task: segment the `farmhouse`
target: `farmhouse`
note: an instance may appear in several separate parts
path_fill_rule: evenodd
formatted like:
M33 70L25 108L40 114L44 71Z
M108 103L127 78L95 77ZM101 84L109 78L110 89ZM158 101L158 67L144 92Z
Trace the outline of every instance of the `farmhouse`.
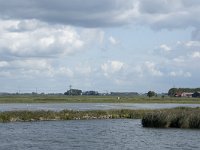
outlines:
M192 94L194 93L188 92L183 92L181 95L181 97L192 97Z
M192 97L200 97L200 92L196 92L192 94Z
M178 97L200 97L200 92L193 92L195 93L187 92L178 92L173 96Z
M177 92L175 95L175 97L192 97L192 94L194 93L188 92Z

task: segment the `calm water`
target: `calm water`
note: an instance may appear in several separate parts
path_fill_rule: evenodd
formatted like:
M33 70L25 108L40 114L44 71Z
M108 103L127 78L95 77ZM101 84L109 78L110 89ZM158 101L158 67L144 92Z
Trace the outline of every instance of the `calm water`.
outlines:
M39 103L41 104L0 104L0 111L22 110L50 110L59 111L64 109L75 110L98 110L117 109L153 109L168 108L172 108L180 106L189 107L200 107L200 104L139 104L121 103L117 103L119 104L113 103L59 103L47 104L43 104Z
M167 149L180 150L200 150L200 130L174 129L159 129L145 128L141 127L140 120L128 120L126 119L122 120L84 120L76 121L56 121L16 123L0 123L0 142L1 140L0 149L3 150L67 150L65 149L73 150L104 150L102 149L111 150L163 150Z

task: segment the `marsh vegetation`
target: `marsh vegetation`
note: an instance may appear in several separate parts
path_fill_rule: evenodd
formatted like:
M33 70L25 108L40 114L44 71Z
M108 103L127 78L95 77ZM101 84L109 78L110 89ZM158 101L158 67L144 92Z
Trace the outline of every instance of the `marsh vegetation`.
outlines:
M143 127L147 127L166 128L196 128L200 129L200 108L191 108L179 107L181 108L172 109L168 109L155 111L144 115L142 119L142 123Z
M0 112L0 122L17 122L36 121L40 121L63 120L70 120L103 119L142 119L142 123L143 127L147 127L168 128L170 127L175 128L196 128L200 129L200 108L192 108L180 107L178 108L171 109L153 110L130 110L126 109L116 110L101 110L79 111L66 110L58 111L23 111L12 111Z
M152 110L131 110L123 109L121 110L99 110L81 111L63 110L58 112L56 111L12 111L0 112L0 122L7 122L26 121L41 121L60 120L67 120L94 119L118 119L123 118L138 119L143 118L141 117L145 115L144 114L152 112Z

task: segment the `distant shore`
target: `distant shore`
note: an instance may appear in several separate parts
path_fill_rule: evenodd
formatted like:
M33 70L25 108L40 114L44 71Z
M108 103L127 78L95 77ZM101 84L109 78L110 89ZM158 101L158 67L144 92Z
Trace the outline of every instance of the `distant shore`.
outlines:
M0 96L0 104L7 103L172 103L191 104L200 104L200 98L175 97L167 97L169 96L163 97L154 97L150 98L143 96L125 96L121 97L117 96L66 96L62 95L58 96L45 96L47 95L41 96L42 95L38 96L31 95L27 96L17 95L13 95L9 96Z

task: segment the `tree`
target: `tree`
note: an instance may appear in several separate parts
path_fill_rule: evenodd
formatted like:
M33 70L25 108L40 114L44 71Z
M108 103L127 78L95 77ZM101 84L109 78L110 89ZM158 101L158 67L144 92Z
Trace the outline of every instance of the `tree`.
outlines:
M83 90L75 89L71 89L69 90L63 94L66 95L70 95L74 96L77 95L81 95L82 91Z
M96 91L87 91L82 93L84 95L98 95L100 94Z
M157 94L153 91L149 91L147 94L147 95L149 98L155 96Z
M170 90L169 88L168 95L171 96L175 96L175 95L178 91L178 89L176 88L171 88Z

